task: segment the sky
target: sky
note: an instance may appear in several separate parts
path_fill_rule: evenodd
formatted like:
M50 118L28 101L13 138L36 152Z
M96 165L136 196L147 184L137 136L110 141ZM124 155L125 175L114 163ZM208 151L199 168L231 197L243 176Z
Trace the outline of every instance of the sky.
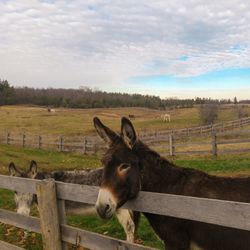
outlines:
M250 99L250 1L226 0L217 1L213 0L157 0L151 1L133 0L70 0L24 0L20 1L6 0L0 0L0 79L6 79L15 86L29 86L39 88L53 87L58 88L77 88L84 86L111 92L124 92L157 95L163 98L175 97L182 98L206 97L217 98L227 98Z

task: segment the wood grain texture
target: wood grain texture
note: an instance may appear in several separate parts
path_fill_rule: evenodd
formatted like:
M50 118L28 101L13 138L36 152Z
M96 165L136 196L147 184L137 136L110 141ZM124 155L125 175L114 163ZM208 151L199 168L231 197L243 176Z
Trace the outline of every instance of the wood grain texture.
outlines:
M38 218L29 216L25 216L17 213L1 209L0 210L0 221L3 223L11 225L31 231L39 233L41 232L40 227L40 221Z
M56 193L55 181L52 179L47 179L37 183L36 188L37 193L38 205L40 217L40 222L43 241L43 248L47 250L62 250L62 245L60 229L59 213L58 212Z
M24 250L24 248L19 247L12 244L6 243L8 242L0 241L0 249L3 250Z
M152 250L153 248L141 246L136 244L130 243L126 241L119 240L106 236L79 229L69 226L65 225L61 225L62 237L63 240L69 242L73 244L77 243L79 245L90 249L101 250Z
M58 208L59 216L60 224L67 224L66 212L65 205L65 200L60 200L62 199L58 200ZM62 242L62 249L64 250L68 250L69 248L68 249L68 244L66 242Z
M250 231L250 203L242 203L230 201L225 201L213 199L200 198L185 196L166 194L144 192L140 192L136 200L130 201L125 204L122 208L129 208L138 211L181 218L224 226L229 227L241 229Z

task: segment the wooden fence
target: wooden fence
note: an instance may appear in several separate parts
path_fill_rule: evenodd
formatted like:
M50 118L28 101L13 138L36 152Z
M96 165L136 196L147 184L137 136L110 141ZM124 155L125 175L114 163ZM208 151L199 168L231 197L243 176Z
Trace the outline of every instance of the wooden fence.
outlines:
M105 145L98 137L94 136L87 136L83 137L79 136L58 136L34 135L26 133L22 134L17 134L9 132L5 134L0 134L0 143L18 145L22 147L26 147L42 149L55 149L61 152L70 152L68 151L80 152L84 154L96 154L97 152L101 152L105 149ZM223 133L234 129L241 128L245 126L250 125L250 117L232 121L224 123L220 123L203 126L181 129L161 131L153 132L139 133L139 138L149 145L153 147L155 143L169 143L169 140L177 140L205 136L209 136L213 133ZM171 152L175 152L170 150L170 154L170 155L174 155Z
M134 250L145 249L153 249L146 247L94 233L67 225L65 214L65 205L64 201L68 200L92 204L95 204L98 192L98 187L56 182L51 179L41 181L37 180L14 177L0 175L0 187L6 189L15 190L37 194L40 219L36 217L25 216L12 212L6 210L0 209L0 222L12 225L42 234L44 249L48 250L67 249L67 243L75 244L81 246L91 249L113 250L119 250L130 249ZM137 199L127 202L123 207L138 211L187 219L250 231L250 204L237 202L192 197L175 195L145 192L140 192ZM23 249L4 242L0 241L0 249L6 249L10 250Z
M250 130L243 130L235 132L229 131L231 132L218 133L215 131L212 132L210 141L204 141L184 142L176 143L174 134L169 135L169 143L165 145L165 152L163 149L162 152L171 156L187 154L211 154L215 156L219 154L238 153L243 153L250 152ZM180 148L190 148L193 150L177 150ZM236 139L238 138L236 136L240 136L245 138ZM240 147L235 147L236 145L240 145ZM225 138L230 135L229 139ZM198 149L203 147L203 150ZM233 135L235 138L231 138ZM160 146L163 147L163 145Z
M139 134L142 139L146 142L152 142L165 140L169 137L168 136L173 134L176 138L183 138L203 136L209 136L212 132L216 131L217 133L221 133L234 130L234 129L238 129L248 125L250 125L250 117L246 117L246 118L239 119L226 122L222 123L217 123L203 126L199 126L187 128L179 129L155 131L151 132L141 133Z

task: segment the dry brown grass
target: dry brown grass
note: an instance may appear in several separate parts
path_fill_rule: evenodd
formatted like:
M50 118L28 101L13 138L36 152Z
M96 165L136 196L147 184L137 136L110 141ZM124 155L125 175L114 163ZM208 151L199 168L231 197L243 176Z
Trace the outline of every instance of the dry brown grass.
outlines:
M109 126L116 130L120 130L120 118L123 116L134 115L133 123L138 131L157 131L161 130L182 128L196 126L200 125L199 111L198 108L175 109L167 111L154 110L145 108L128 108L82 109L68 109L58 108L55 113L48 113L47 108L43 107L25 106L2 106L0 109L0 133L9 131L17 133L45 134L66 135L84 135L94 133L93 125L92 121L94 116L98 116ZM230 107L222 109L219 113L219 117L218 121L226 121L238 118L234 107ZM171 116L171 123L166 123L161 120L160 116L168 112Z

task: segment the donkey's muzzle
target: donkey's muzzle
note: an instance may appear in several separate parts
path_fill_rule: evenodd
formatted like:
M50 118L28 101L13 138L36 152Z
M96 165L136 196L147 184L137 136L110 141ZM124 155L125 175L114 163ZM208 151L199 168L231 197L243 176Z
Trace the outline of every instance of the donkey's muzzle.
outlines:
M105 204L100 206L96 206L96 209L99 216L104 219L108 219L112 217L113 213L111 208L110 205L107 204L105 205Z
M98 197L96 203L96 210L98 214L101 218L108 219L112 217L112 216L115 212L117 206L117 202L116 202L114 197L112 193L107 189L101 188L99 191Z

